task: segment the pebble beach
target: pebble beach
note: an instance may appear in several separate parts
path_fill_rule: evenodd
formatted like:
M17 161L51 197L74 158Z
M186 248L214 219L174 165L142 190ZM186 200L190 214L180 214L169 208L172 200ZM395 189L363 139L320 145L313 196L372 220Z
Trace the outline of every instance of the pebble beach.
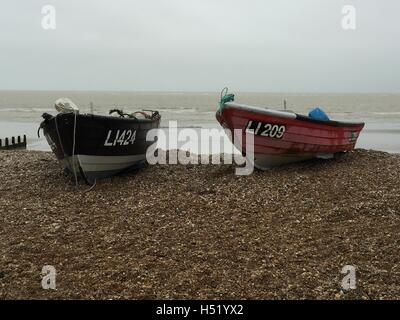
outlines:
M91 191L81 182L78 192L70 176L66 176L52 153L39 151L0 151L0 299L400 299L400 155L359 149L331 160L315 160L279 168L264 172L256 171L251 176L236 176L232 165L169 165L149 166L131 174L100 180ZM43 290L41 284L41 270L44 265L53 265L57 271L56 290ZM347 265L356 266L357 288L347 291L342 288L342 268Z

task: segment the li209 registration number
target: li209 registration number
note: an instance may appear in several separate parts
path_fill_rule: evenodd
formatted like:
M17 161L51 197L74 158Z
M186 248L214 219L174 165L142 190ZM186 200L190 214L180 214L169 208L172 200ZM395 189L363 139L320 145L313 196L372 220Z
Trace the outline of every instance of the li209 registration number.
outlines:
M247 125L245 131L249 133L252 133L256 135L273 138L280 139L282 138L286 130L286 126L285 125L281 125L250 120Z

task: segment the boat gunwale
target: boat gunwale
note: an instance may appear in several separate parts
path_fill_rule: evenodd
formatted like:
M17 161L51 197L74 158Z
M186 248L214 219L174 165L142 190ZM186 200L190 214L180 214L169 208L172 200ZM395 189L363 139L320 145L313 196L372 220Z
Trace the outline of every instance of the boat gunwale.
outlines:
M156 122L161 120L161 115L159 114L153 118L149 119L128 118L112 116L110 115L98 115L86 113L84 114L76 114L77 118L94 119L102 120L123 121L135 123L151 123ZM53 117L47 120L49 121L58 117L74 117L74 113L70 112L66 113L59 113L56 115L50 115ZM42 121L46 123L46 120Z
M298 114L294 112L290 111L281 111L270 109L252 106L244 104L241 104L230 102L224 104L224 109L235 109L243 111L256 113L274 117L285 118L293 120L296 120L308 122L335 127L360 127L360 126L364 127L365 123L363 122L357 122L330 120L319 120L311 118L305 115Z

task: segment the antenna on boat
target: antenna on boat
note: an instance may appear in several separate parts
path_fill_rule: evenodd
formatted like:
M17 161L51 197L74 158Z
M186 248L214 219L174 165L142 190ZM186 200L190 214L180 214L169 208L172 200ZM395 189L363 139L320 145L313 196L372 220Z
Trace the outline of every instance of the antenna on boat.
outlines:
M287 102L284 98L283 102L284 106L284 110L287 110Z
M90 113L93 114L94 112L94 106L93 102L90 102Z

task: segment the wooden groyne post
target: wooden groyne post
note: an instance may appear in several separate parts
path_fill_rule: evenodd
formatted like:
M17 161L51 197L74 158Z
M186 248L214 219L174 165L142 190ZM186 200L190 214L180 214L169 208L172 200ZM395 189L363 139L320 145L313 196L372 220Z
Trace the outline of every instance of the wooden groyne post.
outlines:
M9 150L22 149L26 149L27 143L26 135L23 135L22 139L21 136L17 136L17 138L13 137L11 137L11 144L8 137L5 138L3 144L3 139L0 139L0 150Z

